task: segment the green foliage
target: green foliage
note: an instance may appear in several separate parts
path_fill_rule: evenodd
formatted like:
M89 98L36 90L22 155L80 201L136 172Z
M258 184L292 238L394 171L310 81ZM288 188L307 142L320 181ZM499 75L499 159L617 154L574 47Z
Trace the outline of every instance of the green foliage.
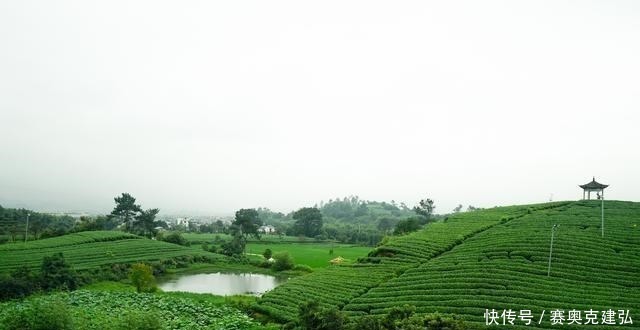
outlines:
M467 329L466 324L461 320L451 318L447 318L438 313L428 314L425 318L421 320L422 325L428 330L462 330Z
M235 214L235 219L232 223L232 226L240 231L240 234L246 238L250 235L257 237L261 236L259 235L258 228L262 225L262 221L259 216L258 212L254 209L239 209Z
M426 199L422 199L417 206L415 206L413 210L419 215L422 216L428 220L430 219L432 215L435 208L434 201L428 198Z
M68 304L64 301L56 299L49 301L36 301L12 312L8 314L6 310L0 311L0 330L71 330L75 329L73 320L70 314Z
M116 323L115 330L160 330L165 329L161 321L160 315L155 313L132 311L127 311L120 321Z
M196 261L209 262L222 259L223 256L203 251L199 249L185 247L160 241L146 239L122 232L110 231L93 231L70 234L58 237L29 242L25 244L12 244L0 245L0 273L7 273L25 265L32 270L39 269L43 258L51 254L64 252L65 259L78 271L88 271L97 272L109 267L109 273L112 273L111 267L143 261L169 260L189 256L188 262ZM122 276L126 277L127 267Z
M387 217L383 217L378 220L377 228L381 231L386 233L387 232L393 228L396 221L395 221L391 218Z
M313 270L310 266L302 264L298 264L293 267L294 272L295 271L296 271L309 272L307 273L313 272Z
M358 297L343 307L346 312L365 312L377 315L387 315L391 308L400 304L421 302L415 306L417 315L435 312L459 315L467 324L484 324L482 309L487 308L529 309L539 317L543 309L595 309L604 310L618 306L634 310L640 308L640 292L636 291L640 260L640 229L633 227L640 215L640 203L609 201L605 206L605 240L600 235L600 204L587 202L545 204L520 207L520 211L499 214L496 209L479 210L463 214L452 215L446 224L432 223L422 231L405 237L423 237L422 244L434 244L439 237L426 234L440 227L462 237L473 237L458 244L447 253L423 262L417 267L407 269L394 278ZM459 226L490 221L496 223L477 235L470 234L464 235L458 231ZM551 268L551 276L547 276L551 227L556 223L560 226L555 238ZM434 316L426 326L455 328L455 322L448 325ZM391 240L377 255L402 247ZM541 327L548 328L550 324L545 316Z
M437 309L423 307L443 300L437 295L431 293L441 287L446 287L451 281L443 277L444 274L458 274L455 264L447 263L426 282L418 282L409 276L406 281L407 289L399 290L386 284L410 274L421 277L425 270L415 268L441 259L444 253L456 247L456 251L466 244L467 240L480 232L497 230L509 225L518 218L526 215L526 206L495 208L469 213L460 213L450 216L447 222L432 222L423 229L403 236L393 236L386 239L384 243L353 264L332 266L298 278L293 278L265 294L254 308L257 312L269 315L273 318L285 322L298 320L298 307L296 302L301 294L310 299L316 300L322 305L341 305L346 313L385 315L391 307L408 303L415 304L415 294L428 292L428 296L420 296L421 304L417 306L417 313L421 315L438 310L449 313L449 309L445 310L446 305L437 305ZM531 206L538 211L565 207L568 203L559 203L543 204ZM505 216L515 219L502 225L501 219ZM482 312L472 311L473 315L482 316ZM486 270L479 278L486 280ZM404 298L402 300L393 298L397 296ZM536 248L542 252L546 249ZM521 242L528 239L520 238ZM470 300L477 299L470 296Z
M293 268L294 266L294 262L288 252L284 251L282 252L277 253L272 257L276 260L275 261L272 266L274 270L278 271L289 270Z
M415 314L416 307L406 304L402 306L395 306L390 309L382 320L382 324L383 328L391 330L402 329L407 322L411 316Z
M340 330L345 328L346 319L335 307L329 308L321 308L317 301L309 301L299 306L299 313L300 323L303 329L310 330Z
M319 209L306 207L300 209L293 214L293 219L296 220L294 227L296 235L304 235L308 237L315 237L320 234L321 229L323 224L322 219L322 215Z
M338 330L342 329L359 330L462 330L466 329L465 323L460 320L444 317L439 313L423 315L416 315L416 306L410 305L396 306L390 309L385 316L371 315L355 318L351 318L345 315L334 306L327 308L322 306L316 301L309 301L300 305L298 311L299 324L302 329L309 330Z
M276 253L282 251L287 251L291 256L298 263L307 265L315 269L328 267L331 260L339 256L345 259L345 263L350 263L365 255L371 250L367 247L348 244L340 244L325 242L321 243L315 242L296 243L286 242L281 243L269 242L248 242L246 249L247 254L263 254L265 249L269 249ZM330 254L332 248L334 253Z
M41 269L41 285L45 290L60 289L64 289L73 290L77 288L79 281L77 274L66 261L62 253L57 253L50 256L45 256L43 259Z
M91 231L114 230L118 225L118 219L114 217L103 216L91 217L81 216L79 221L73 229L74 232Z
M135 217L134 231L138 234L142 236L148 237L152 237L155 233L155 219L158 213L159 213L159 209L155 208L153 209L141 210L139 214Z
M3 208L0 205L0 243L13 242L24 242L27 218L27 214L29 214L28 239L31 240L63 235L67 233L73 229L75 223L75 219L69 216L59 216L35 212L30 210L23 209Z
M414 217L412 217L398 222L395 227L394 232L395 235L400 235L405 234L416 231L421 227L419 220Z
M154 292L157 288L155 278L153 275L153 270L151 266L141 263L136 263L130 268L129 278L135 287L137 292Z
M233 231L233 235L231 240L222 244L222 248L223 254L230 256L239 256L243 254L246 246L246 237L242 235L240 231Z
M31 311L35 306L40 304L45 307L38 310L55 310L58 305L70 312L62 315L70 315L76 330L121 329L182 329L197 330L230 329L238 330L255 328L259 326L240 310L213 302L208 299L190 299L194 295L175 294L159 294L139 293L123 291L96 291L79 290L71 292L58 293L50 295L34 297L23 302L12 301L0 304L0 330L14 330L23 328L6 323L23 310ZM47 327L38 329L46 330L57 329L72 329L67 327ZM127 328L127 321L132 322ZM33 313L28 315L41 315ZM26 328L30 330L35 328Z
M271 249L267 248L263 253L263 257L266 259L270 259L272 257L272 253L273 254Z
M119 219L120 222L125 224L125 228L130 232L134 232L134 220L137 215L142 211L140 205L136 204L136 199L128 193L122 193L121 196L115 197L114 200L116 204L115 208L111 212L110 216Z
M40 286L40 281L32 272L28 267L23 266L18 268L8 275L6 274L0 274L0 301L17 298L23 298L38 290Z
M162 236L162 241L174 244L185 246L189 246L190 244L183 236L181 233L177 232L173 232L166 235Z

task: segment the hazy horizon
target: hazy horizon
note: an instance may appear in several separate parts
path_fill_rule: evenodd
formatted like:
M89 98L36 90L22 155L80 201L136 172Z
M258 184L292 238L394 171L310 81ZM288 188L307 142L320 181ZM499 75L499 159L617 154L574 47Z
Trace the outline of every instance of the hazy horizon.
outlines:
M162 214L230 214L239 208L264 207L285 212L338 197L357 195L366 200L405 202L410 207L426 196L435 200L437 214L449 212L458 204L486 207L582 198L581 185L595 179L611 186L604 191L607 199L640 201L637 143L640 139L640 1L508 1L394 2L366 1L307 3L295 1L260 2L152 1L9 1L0 3L0 205L46 211L110 212L115 196L128 191L146 208L159 207Z

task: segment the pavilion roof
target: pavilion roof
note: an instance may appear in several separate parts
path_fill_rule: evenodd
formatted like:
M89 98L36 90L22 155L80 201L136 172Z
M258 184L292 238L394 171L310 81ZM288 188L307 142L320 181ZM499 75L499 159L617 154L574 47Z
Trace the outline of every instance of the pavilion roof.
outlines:
M579 186L584 189L599 190L608 187L608 185L606 185L599 183L593 178L594 179L590 182L586 184L582 185Z

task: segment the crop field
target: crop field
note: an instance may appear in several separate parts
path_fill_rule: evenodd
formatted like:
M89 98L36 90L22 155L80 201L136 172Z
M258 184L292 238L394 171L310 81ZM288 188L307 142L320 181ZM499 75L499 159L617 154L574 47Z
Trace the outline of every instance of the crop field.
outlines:
M418 267L423 263L451 249L477 234L490 228L538 210L566 207L568 203L550 203L537 205L503 207L454 215L442 222L429 224L424 230L404 236L394 237L359 260L356 264L341 266L332 266L305 276L295 278L265 294L255 307L256 311L268 314L272 317L281 321L296 320L300 297L316 300L323 305L345 307L353 300L410 269ZM357 314L365 312L353 310Z
M367 254L372 249L369 247L358 246L346 244L316 243L306 243L302 244L292 243L267 243L251 242L247 244L246 252L253 254L262 254L267 248L272 250L274 254L279 252L286 251L291 255L296 264L303 264L315 268L323 268L330 265L329 261L335 258L340 257L344 258L346 263L355 262L358 258ZM332 254L329 253L333 250Z
M599 201L574 203L570 208L536 212L494 227L469 239L449 252L422 264L352 300L343 310L376 314L385 313L389 307L405 304L415 305L420 313L438 312L456 314L473 323L481 325L485 323L484 315L485 309L532 310L533 315L541 316L542 311L563 310L597 311L620 310L640 311L640 203L606 202L605 238L601 238ZM550 276L547 276L551 227L555 224L560 225L555 237ZM545 318L539 327L552 327L549 318ZM594 324L588 328L598 328ZM605 325L609 329L615 325Z
M283 320L295 320L295 308L301 295L328 305L336 305L353 317L370 314L386 314L392 306L415 305L418 313L440 313L457 315L473 326L483 327L485 323L484 310L531 310L535 320L529 326L516 322L508 328L556 328L549 315L554 310L564 310L564 328L581 328L567 324L568 310L581 310L584 324L585 311L596 310L601 324L601 311L629 310L632 319L640 310L640 203L605 201L605 238L601 237L599 201L581 201L573 203L559 203L489 209L451 216L444 222L431 224L418 233L392 239L352 266L336 267L291 280L265 295L258 303L257 310ZM555 234L550 276L547 277L551 229L554 224L560 225ZM630 328L622 325L588 324L588 328ZM372 274L356 286L360 273ZM546 314L538 325L543 310Z
M40 267L43 257L60 252L64 254L65 259L77 270L97 268L103 265L118 263L128 263L140 261L154 261L183 256L202 256L214 260L222 256L195 248L190 248L164 242L146 239L134 235L112 231L95 231L93 232L82 232L63 236L24 243L13 243L0 245L0 273L8 272L21 266L27 266L34 269Z
M274 254L280 252L287 251L292 257L296 264L303 264L315 269L326 267L330 265L329 261L340 256L345 259L344 263L353 263L359 258L367 255L372 248L358 245L326 242L319 242L311 238L302 239L298 237L270 235L264 235L258 240L251 236L246 246L246 251L252 259L259 260L255 255L262 255L266 249L271 249ZM226 240L230 240L231 236L224 234L194 233L182 233L183 237L195 247L206 242L211 243L219 239ZM329 252L333 249L333 253Z
M128 318L140 313L148 313L158 320L161 326L167 329L203 329L236 330L257 328L258 324L240 310L227 306L221 306L206 302L162 294L145 294L130 292L77 290L69 293L57 293L49 295L33 297L24 301L0 303L0 330L16 329L12 326L12 319L21 312L39 304L53 304L57 306L67 306L75 329L82 330L115 329L121 328L130 329L131 325L127 324Z

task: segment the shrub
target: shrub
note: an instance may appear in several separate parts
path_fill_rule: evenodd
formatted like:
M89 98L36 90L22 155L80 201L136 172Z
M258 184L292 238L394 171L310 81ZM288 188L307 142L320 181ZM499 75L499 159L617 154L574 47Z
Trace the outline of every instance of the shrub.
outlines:
M155 277L153 275L153 271L151 266L140 263L136 263L131 268L129 277L132 282L136 288L137 292L153 292L157 289L155 281Z
M263 255L265 259L269 259L271 258L273 254L271 249L267 248L263 253Z
M19 309L17 313L11 314L3 320L0 320L0 329L43 330L70 330L74 329L73 321L66 303L58 300L49 302L35 301L28 305L23 309Z
M162 237L163 241L184 246L189 246L189 242L179 233L175 232Z
M0 275L0 301L24 297L28 295L32 292L32 283L27 282L10 276L4 275Z
M353 324L352 329L357 330L384 330L385 328L383 327L381 318L373 315L368 315L360 318Z
M308 273L313 272L313 270L310 266L302 264L297 264L293 269L293 270L297 271L310 272Z
M153 313L134 312L130 312L125 314L121 321L116 325L116 330L160 330L164 328L161 322L161 318L157 315Z
M344 315L335 307L329 308L321 308L317 301L310 301L299 306L299 317L303 329L314 330L337 330L344 329L347 321Z
M38 280L28 267L22 266L14 271L9 275L0 275L0 301L5 300L25 297L38 290L39 286Z
M64 289L75 290L78 285L78 278L76 273L66 261L64 258L62 253L57 253L51 256L44 256L41 268L41 280L42 288L46 290L59 289Z
M294 267L294 263L292 258L291 257L288 252L284 251L285 252L276 253L274 256L275 261L273 265L273 269L277 271L289 270L293 268Z
M399 221L396 225L394 232L395 235L400 235L416 231L421 228L420 222L415 218L417 217L411 217L413 218L408 218L404 220Z

